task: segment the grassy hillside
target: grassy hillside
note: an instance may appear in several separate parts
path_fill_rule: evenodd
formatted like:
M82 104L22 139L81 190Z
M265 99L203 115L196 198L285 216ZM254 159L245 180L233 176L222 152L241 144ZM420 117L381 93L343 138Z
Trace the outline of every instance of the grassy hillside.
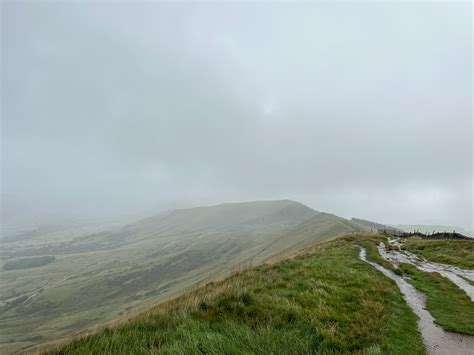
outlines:
M402 263L399 268L395 268L392 264L381 257L377 249L377 245L384 239L375 237L373 238L365 238L357 243L366 248L368 259L400 275L405 276L407 281L424 294L426 295L426 307L435 319L436 323L447 331L470 335L474 335L474 304L466 293L448 279L435 272L431 273L420 271L413 265ZM456 241L450 240L444 240L445 249L452 245L450 254L453 256L463 250ZM416 241L424 242L425 240L413 237L408 239L416 243Z
M357 223L375 231L376 231L379 229L384 229L391 228L386 225L374 222L367 220L356 218L352 218L350 222Z
M355 238L345 238L326 243L307 249L297 257L257 267L234 275L222 281L212 283L152 309L134 318L103 329L92 335L78 338L61 346L49 349L50 354L112 353L116 354L157 352L170 353L280 353L298 354L354 352L361 353L424 354L424 348L417 330L416 318L406 305L395 284L367 264L359 260Z
M428 240L417 237L412 237L410 238L404 239L403 246L406 249L431 261L454 265L463 268L474 270L474 240Z
M353 233L366 230L367 228L335 215L321 212L291 228L273 241L268 248L261 251L260 255L268 257L278 253L283 253L290 250L314 244L331 238L335 238L349 233Z
M256 226L276 223L280 225L292 225L303 221L317 213L317 212L298 202L287 200L282 200L278 201L260 201L241 203L226 203L214 206L175 210L150 218L145 219L135 224L132 228L141 231L147 230L154 233L164 230L181 232L190 230L194 231L211 229L228 228L229 226L250 225Z
M23 257L54 256L55 261L42 267L19 270L0 271L0 326L4 331L0 336L0 352L8 352L71 334L86 328L136 311L218 275L224 275L242 263L259 262L280 252L360 228L341 218L317 212L299 203L285 200L222 205L173 211L132 224L112 232L105 232L74 238L70 240L39 243L38 237L30 245L27 241L3 244L0 253L1 264Z
M410 264L401 264L399 272L406 276L410 283L427 296L426 307L436 320L436 322L448 331L471 335L474 335L474 304L465 292L458 287L449 280L436 273L428 273L420 271Z

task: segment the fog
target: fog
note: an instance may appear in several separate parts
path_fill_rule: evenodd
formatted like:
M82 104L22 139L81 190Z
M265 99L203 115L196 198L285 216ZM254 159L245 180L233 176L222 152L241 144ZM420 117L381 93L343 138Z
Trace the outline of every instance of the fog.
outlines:
M2 2L2 215L5 221L26 219L50 223L62 219L100 218L138 213L149 214L170 208L262 199L295 199L317 210L330 212L346 217L359 217L386 223L438 223L473 229L472 6L469 2L443 2L245 3L71 2L6 2Z

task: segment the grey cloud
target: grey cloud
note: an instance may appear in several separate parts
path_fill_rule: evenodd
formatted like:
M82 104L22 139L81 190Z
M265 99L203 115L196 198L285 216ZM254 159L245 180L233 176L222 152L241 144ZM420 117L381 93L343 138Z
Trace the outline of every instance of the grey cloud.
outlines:
M183 205L266 198L295 198L318 210L391 222L418 223L450 223L472 228L472 58L471 5L467 3L308 3L288 4L239 3L225 4L197 3L106 3L2 2L2 72L3 125L2 194L28 203L33 211L47 211L50 216L98 216Z

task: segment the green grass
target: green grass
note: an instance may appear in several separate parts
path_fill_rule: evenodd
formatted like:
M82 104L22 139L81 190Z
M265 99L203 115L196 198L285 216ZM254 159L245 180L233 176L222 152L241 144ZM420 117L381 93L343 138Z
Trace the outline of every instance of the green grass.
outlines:
M123 353L141 354L159 352L166 354L224 353L231 354L247 354L251 353L270 354L325 354L350 352L364 354L421 354L425 352L417 327L416 317L407 306L395 284L369 265L359 260L355 237L321 244L292 259L264 265L239 273L221 281L214 282L154 308L132 319L101 330L94 334L76 339L61 346L49 350L50 354Z
M30 239L26 238L19 242L2 243L0 249L0 328L5 335L0 337L0 354L8 353L69 336L80 331L147 308L184 290L188 290L197 284L231 272L235 268L251 262L260 263L269 257L353 231L360 230L358 226L336 216L316 212L298 203L290 201L270 201L238 204L226 204L218 206L180 210L136 222L122 228L96 232L91 230L84 235L81 227L54 232L54 241L50 240L51 233L42 234L41 230L34 232ZM6 271L1 269L2 264L14 259L46 255L55 255L55 261L40 267Z
M426 307L433 316L438 324L446 330L459 333L474 335L474 304L463 290L462 290L449 280L436 273L428 273L417 270L415 266L408 264L400 264L400 270L404 275L409 277L406 280L427 296Z
M403 264L397 269L390 263L381 257L376 247L383 240L382 236L373 238L364 238L358 241L358 244L364 246L367 252L367 259L385 267L386 268L393 271L402 276L407 276L407 280L416 288L427 296L427 301L426 306L437 322L443 329L454 332L472 335L474 335L474 304L467 295L467 294L448 279L443 277L437 273L428 273L420 271L413 265ZM433 241L426 241L419 238L410 238L411 245L428 245L427 250L433 250L432 243L449 247L446 243L454 243L451 253L451 260L455 257L454 253L460 250L458 241L439 241L442 243L437 243Z
M381 257L379 253L377 248L381 241L385 244L387 248L387 241L386 237L380 236L374 236L372 237L358 237L357 244L365 248L367 253L366 256L368 260L376 263L390 270L395 271L395 270L392 264Z
M403 245L406 250L407 250L423 257L430 261L448 264L468 269L474 269L474 241L464 240L428 240L415 237L405 239Z

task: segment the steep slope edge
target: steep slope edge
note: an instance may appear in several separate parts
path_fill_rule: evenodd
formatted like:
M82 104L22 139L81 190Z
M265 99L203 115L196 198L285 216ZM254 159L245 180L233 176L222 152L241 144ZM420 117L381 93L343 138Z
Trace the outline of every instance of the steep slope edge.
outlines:
M59 243L33 244L21 243L21 249L12 244L2 250L2 261L14 260L20 257L34 258L43 255L55 256L54 262L40 267L17 270L1 271L2 291L0 306L0 326L4 331L0 339L0 352L6 353L64 336L149 306L207 279L227 273L234 267L249 260L261 260L257 255L278 237L308 218L318 213L298 202L283 200L229 204L172 211L134 223L114 232L106 232L77 238Z
M233 275L221 281L216 281L149 310L131 319L120 322L89 335L49 349L49 354L72 354L109 352L118 353L279 353L363 353L424 354L424 348L417 329L416 317L407 306L395 284L365 263L359 260L355 237L327 242L306 250L305 254L298 257L256 267Z

